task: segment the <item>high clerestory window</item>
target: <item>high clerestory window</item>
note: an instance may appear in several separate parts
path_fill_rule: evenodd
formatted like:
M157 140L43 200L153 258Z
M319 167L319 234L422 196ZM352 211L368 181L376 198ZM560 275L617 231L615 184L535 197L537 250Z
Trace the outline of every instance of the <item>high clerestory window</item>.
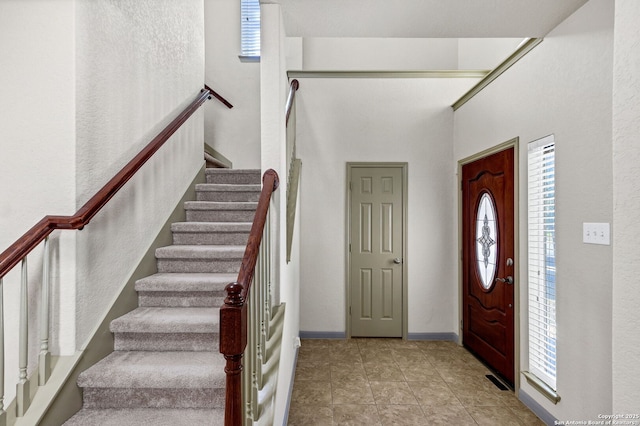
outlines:
M555 238L555 147L554 136L551 135L528 144L528 312L529 334L529 371L552 389L556 391L556 261Z
M260 7L259 0L241 0L241 58L248 60L258 60L260 57Z

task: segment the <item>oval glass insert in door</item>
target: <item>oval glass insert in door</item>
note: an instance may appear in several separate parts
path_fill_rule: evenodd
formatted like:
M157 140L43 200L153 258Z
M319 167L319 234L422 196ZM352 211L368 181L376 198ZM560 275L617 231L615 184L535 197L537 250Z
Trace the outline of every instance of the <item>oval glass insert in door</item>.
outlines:
M493 286L496 271L497 255L498 251L497 220L495 204L489 193L485 192L481 196L478 204L476 220L476 255L477 269L480 279L480 283L485 290L489 290Z

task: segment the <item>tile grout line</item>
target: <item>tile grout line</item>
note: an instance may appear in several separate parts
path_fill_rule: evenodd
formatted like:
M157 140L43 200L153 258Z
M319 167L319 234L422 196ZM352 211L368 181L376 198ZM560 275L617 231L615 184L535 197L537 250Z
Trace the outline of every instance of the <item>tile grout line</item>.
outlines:
M465 356L456 349L450 350L448 346L435 345L432 351L427 351L423 344L404 346L404 343L392 344L385 343L379 346L368 341L364 340L352 343L343 341L328 341L319 344L317 348L305 351L311 353L317 352L310 361L305 355L301 356L301 361L307 363L311 361L311 365L322 364L331 367L337 363L335 355L343 353L348 357L348 352L357 353L358 359L354 361L354 365L358 366L357 381L363 380L367 387L372 402L363 405L375 405L375 411L369 410L370 415L375 415L378 422L383 421L386 411L381 408L386 405L393 406L399 406L403 405L419 407L413 411L416 415L421 412L423 421L427 419L427 408L432 405L424 405L416 392L416 388L410 386L411 381L408 368L412 363L411 358L420 362L424 362L433 368L433 373L425 375L422 381L426 383L435 378L444 383L448 392L455 397L451 402L455 401L454 406L464 408L459 412L466 414L470 424L481 424L481 419L476 419L462 401L460 391L456 391L454 387L456 376L448 376L443 374L443 365L433 360L429 355L440 356L438 355L452 356L451 360L457 360L465 365L473 365L473 359ZM382 383L387 382L406 383L407 395L411 395L414 399L416 404L386 404L380 398L380 389L376 390L372 383ZM335 425L339 421L336 417L336 407L343 404L336 404L335 397L339 388L335 385L342 380L349 382L349 373L343 373L335 369L331 369L328 378L330 397L330 406L331 420ZM515 405L511 405L505 400L500 398L495 400L495 405L488 406L478 405L479 408L493 407L498 408L509 418L523 424L528 417L523 411L517 412ZM387 380L381 371L379 378L374 365L388 366L393 368L398 374L395 378ZM482 394L486 393L497 396L498 392L492 392L488 387L480 387L477 391ZM473 376L481 381L480 375L486 373L481 365L478 374ZM412 353L412 351L406 352L406 356L401 352L405 349L414 349L419 352ZM382 350L382 356L376 356L374 349ZM399 392L404 392L402 386L398 386ZM367 369L365 363L374 367ZM318 381L317 379L307 379L302 382L311 380ZM439 348L444 348L440 354ZM470 389L475 390L475 384ZM402 401L401 397L396 401ZM350 403L357 405L364 404ZM460 390L464 391L464 386ZM318 361L322 360L330 362Z

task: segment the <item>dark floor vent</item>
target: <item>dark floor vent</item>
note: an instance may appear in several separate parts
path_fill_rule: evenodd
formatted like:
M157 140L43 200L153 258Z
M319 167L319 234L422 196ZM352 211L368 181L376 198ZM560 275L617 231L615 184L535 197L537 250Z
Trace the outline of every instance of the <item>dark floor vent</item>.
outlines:
M504 391L508 390L508 387L504 385L501 381L494 376L494 375L489 374L485 376L501 390Z

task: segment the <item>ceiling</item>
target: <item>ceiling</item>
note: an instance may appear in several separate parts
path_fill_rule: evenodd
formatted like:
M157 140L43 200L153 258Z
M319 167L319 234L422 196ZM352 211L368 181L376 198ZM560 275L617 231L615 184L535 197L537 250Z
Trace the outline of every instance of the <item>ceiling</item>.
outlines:
M288 37L380 37L403 38L456 38L543 37L586 2L586 0L392 0L275 0L281 4L285 30Z

